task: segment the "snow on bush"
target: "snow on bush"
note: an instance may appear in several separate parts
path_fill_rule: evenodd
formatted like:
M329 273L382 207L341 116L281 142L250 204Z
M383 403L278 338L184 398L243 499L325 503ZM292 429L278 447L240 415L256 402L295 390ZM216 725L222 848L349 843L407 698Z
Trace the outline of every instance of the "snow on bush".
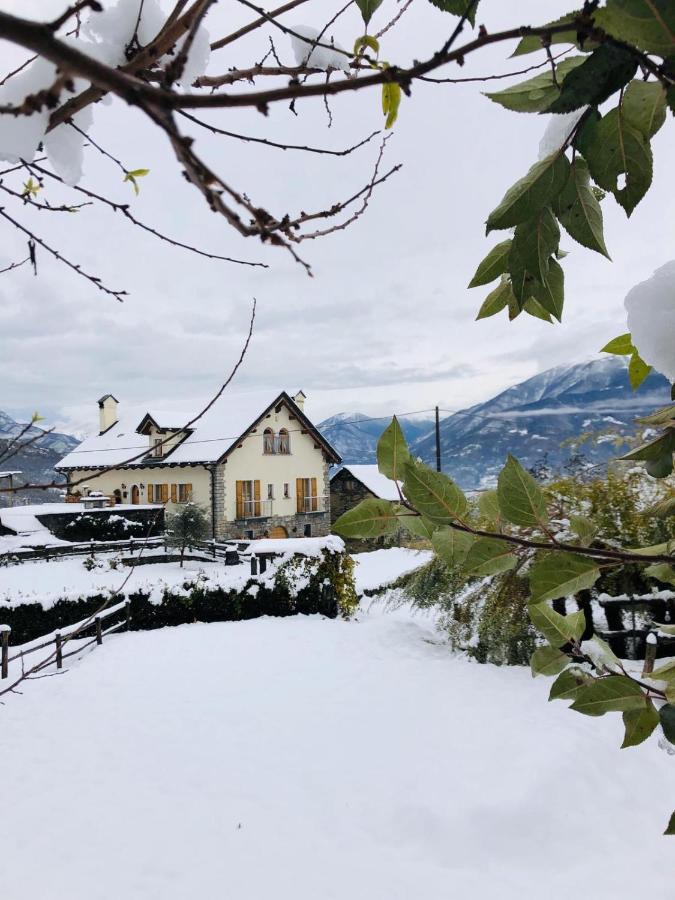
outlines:
M291 35L291 44L298 66L306 65L323 70L336 69L349 70L349 58L344 53L344 49L338 44L325 36L320 37L321 32L317 29L310 26L298 25L292 29L295 34ZM317 46L312 49L312 43L318 40L323 44L333 43L335 51L323 46Z
M628 328L631 334L633 343L642 358L671 381L675 383L675 259L656 270L651 278L638 284L630 290L625 299Z
M163 27L166 17L156 0L144 0L139 9L138 0L118 0L115 4L99 13L93 11L83 26L81 38L62 36L63 41L107 65L120 66L126 62L126 50L136 33L139 45L144 46L151 42ZM22 160L32 161L40 143L44 143L44 150L55 172L69 185L77 184L82 176L84 139L81 133L65 123L47 133L51 110L46 107L29 115L4 116L0 136L0 159L15 164ZM29 96L50 88L56 80L56 66L42 59L38 59L0 87L0 104L19 105ZM200 26L191 45L179 85L186 88L206 70L210 53L209 31ZM89 106L75 115L73 121L81 131L87 133L93 123L93 108ZM172 53L161 58L158 64L160 68L170 64L185 42L183 37L175 46ZM74 82L75 96L89 85L85 79L75 78ZM64 103L69 97L63 94L61 99Z

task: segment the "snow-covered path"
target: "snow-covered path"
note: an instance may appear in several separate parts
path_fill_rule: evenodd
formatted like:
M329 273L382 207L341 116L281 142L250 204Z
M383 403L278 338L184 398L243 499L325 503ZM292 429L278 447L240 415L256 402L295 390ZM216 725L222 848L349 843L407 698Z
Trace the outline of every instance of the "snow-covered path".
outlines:
M672 899L672 840L660 836L675 799L674 763L653 744L620 752L620 716L591 721L546 701L548 683L521 669L499 669L452 658L436 639L426 619L372 610L350 623L302 617L190 626L117 636L62 676L34 682L0 708L3 813L0 817L0 862L3 896L16 900L168 900L231 898L235 900L513 900L542 895L554 900L580 895L605 900L644 896L654 900Z

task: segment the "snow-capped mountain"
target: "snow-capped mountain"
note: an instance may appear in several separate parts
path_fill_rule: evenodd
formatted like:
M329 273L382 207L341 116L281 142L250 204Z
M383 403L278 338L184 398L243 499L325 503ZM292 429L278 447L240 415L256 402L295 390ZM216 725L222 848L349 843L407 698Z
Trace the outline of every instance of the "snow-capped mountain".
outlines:
M359 413L340 413L321 422L318 427L327 440L333 445L343 458L344 462L354 463L374 463L376 459L376 447L379 437L390 421L388 416L375 419ZM399 421L409 444L413 444L433 429L433 421L429 419L407 418L403 417Z
M14 419L4 412L0 412L0 471L20 471L22 476L15 478L15 483L49 483L57 477L53 467L63 455L78 445L79 440L71 435L55 432L44 434L42 428L31 426L19 442L21 448L14 454L11 442L17 438L25 426ZM20 493L20 501L33 500L45 502L56 499L56 494L42 491L29 491ZM9 499L7 494L0 494L0 506L8 506Z
M441 448L443 469L465 488L475 488L492 484L508 453L512 453L527 467L547 467L553 472L575 471L604 463L626 450L625 438L636 434L635 419L670 401L670 390L667 379L652 373L637 392L630 390L624 360L608 357L586 363L547 370L501 393L487 402L457 412L441 421ZM326 434L347 463L374 462L376 441L387 421L366 423L355 433L340 426L339 417L332 417L332 430ZM435 462L435 437L432 423L426 422L424 433L414 437L407 433L412 452L431 464ZM354 421L358 416L342 413L343 419Z

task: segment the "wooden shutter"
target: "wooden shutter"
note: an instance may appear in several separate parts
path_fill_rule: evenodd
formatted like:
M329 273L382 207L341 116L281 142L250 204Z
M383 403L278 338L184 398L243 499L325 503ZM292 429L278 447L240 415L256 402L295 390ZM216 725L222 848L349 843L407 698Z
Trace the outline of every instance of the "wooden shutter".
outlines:
M168 483L161 484L161 502L164 503L168 502L169 494L169 487Z
M312 498L311 503L311 507L312 511L317 511L318 507L317 484L317 478L311 478L311 496Z
M188 502L192 501L192 484L190 483L186 483L185 486L185 498L186 502Z
M152 504L153 500L153 484L147 484L147 502Z
M171 485L171 502L176 504L177 500L177 486L174 482Z
M236 518L243 518L243 481L237 480L236 483Z
M254 516L260 516L261 512L261 484L259 480L254 480Z
M297 513L304 513L304 480L301 478L296 478L296 491L297 509Z

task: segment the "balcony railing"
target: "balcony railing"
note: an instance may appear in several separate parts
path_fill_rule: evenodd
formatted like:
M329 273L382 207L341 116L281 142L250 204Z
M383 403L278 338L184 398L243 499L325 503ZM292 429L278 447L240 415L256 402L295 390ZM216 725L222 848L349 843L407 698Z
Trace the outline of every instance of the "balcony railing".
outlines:
M286 455L290 454L290 440L288 435L274 436L265 434L263 442L263 450L264 454L273 454Z
M311 496L300 497L298 505L298 510L304 513L317 512L325 512L325 498L321 496L309 497Z
M253 518L268 517L273 515L273 500L244 500L237 504L237 518Z

